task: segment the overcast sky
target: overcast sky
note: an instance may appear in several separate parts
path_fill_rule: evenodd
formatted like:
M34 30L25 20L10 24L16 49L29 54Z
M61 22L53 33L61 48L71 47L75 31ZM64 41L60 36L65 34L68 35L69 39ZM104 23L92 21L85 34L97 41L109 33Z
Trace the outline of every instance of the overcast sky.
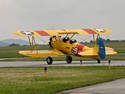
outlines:
M124 31L125 25L125 0L0 0L0 40L2 40L10 38L19 38L18 36L13 34L14 31L19 30L36 30L55 29L66 29L85 28L95 28L100 27L98 28L105 27L111 29L113 32L110 36L111 39L125 39L125 29Z

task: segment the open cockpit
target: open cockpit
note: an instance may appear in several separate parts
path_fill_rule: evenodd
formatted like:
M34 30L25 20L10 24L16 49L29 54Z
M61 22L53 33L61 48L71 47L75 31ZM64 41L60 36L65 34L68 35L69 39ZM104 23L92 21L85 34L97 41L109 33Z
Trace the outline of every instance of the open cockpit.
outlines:
M52 46L52 42L57 41L64 43L66 43L73 44L77 42L76 40L69 37L68 36L60 38L62 37L60 36L54 36L50 37L49 41L50 39L49 44L52 49L53 47Z

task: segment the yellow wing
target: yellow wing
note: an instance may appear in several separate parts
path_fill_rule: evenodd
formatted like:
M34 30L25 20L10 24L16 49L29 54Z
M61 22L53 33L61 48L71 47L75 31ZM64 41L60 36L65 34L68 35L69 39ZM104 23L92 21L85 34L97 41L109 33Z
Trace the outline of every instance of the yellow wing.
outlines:
M26 56L35 57L43 57L56 56L63 56L65 55L61 52L55 49L51 50L36 50L30 51L32 50L23 51L19 51L19 53Z
M78 34L82 35L83 34L105 34L103 33L107 34L113 32L111 30L104 28L100 29L96 28L95 29L91 28L87 29L71 29L57 30L47 30L33 31L19 31L13 32L16 34L22 36L54 36L62 34Z

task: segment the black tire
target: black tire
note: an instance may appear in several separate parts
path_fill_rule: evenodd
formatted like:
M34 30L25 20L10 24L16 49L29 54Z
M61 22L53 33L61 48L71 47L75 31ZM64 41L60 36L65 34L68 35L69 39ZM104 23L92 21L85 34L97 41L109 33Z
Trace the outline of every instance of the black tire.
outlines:
M97 63L101 63L101 60L97 60Z
M66 56L66 62L69 64L73 63L72 62L72 57L70 56Z
M111 62L111 60L108 60L109 65Z
M50 65L52 64L53 60L51 57L47 57L46 60L47 64Z

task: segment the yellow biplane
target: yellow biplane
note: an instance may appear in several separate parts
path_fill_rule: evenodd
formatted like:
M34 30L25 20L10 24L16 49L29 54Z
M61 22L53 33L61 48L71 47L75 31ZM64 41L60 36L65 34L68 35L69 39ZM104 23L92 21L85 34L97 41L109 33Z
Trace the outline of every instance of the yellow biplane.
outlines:
M13 32L16 34L22 36L28 37L30 45L30 50L23 51L19 51L19 53L26 56L35 57L47 57L46 61L47 61L48 64L52 64L53 60L52 57L57 56L66 56L66 59L67 63L71 63L72 62L72 58L71 55L75 56L79 56L85 58L91 58L96 59L99 64L101 59L105 59L106 55L110 55L117 54L117 52L115 52L113 48L105 47L105 46L102 39L100 38L100 34L107 34L112 33L112 31L106 28L98 29L89 28L87 29L73 29L55 30L49 30L31 31L19 31ZM35 47L35 42L34 37L36 36L50 36L50 39L49 44L52 49L50 50L36 50ZM93 35L94 46L95 47L91 48L79 43L77 43L77 41L72 39L72 37L76 34L85 35L89 34ZM62 37L59 35L63 35L61 34L66 34L66 36ZM109 62L111 61L109 60L108 60ZM68 36L71 35L70 37ZM96 34L96 39L95 37Z

